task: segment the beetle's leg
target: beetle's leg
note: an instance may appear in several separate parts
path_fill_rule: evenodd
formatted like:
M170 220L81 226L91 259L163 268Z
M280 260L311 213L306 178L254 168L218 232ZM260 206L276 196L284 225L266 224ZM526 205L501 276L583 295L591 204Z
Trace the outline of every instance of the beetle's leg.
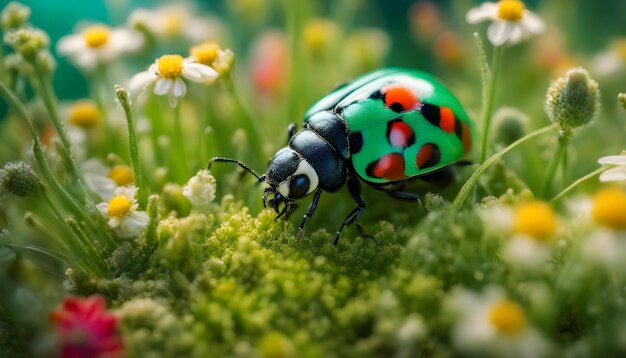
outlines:
M420 204L426 213L430 212L428 210L417 194L407 193L408 192L403 192L392 190L384 190L385 193L389 196L395 199L412 202L416 202L420 203Z
M313 215L317 208L318 202L322 191L318 188L307 211L304 215L302 220L297 231L297 237L300 238L303 236L304 232L304 227L308 219Z
M373 235L369 234L362 225L359 222L355 223L355 224L359 232L363 237L373 240L376 245L380 247L381 246L380 244Z
M287 134L287 143L288 145L290 141L292 137L293 137L297 130L297 127L295 123L291 123L288 127Z
M349 176L347 182L348 189L352 197L357 204L344 219L340 227L337 232L336 236L334 240L333 245L337 245L342 231L345 226L354 223L358 220L365 209L365 203L363 199L360 194L360 184L357 178L353 176Z

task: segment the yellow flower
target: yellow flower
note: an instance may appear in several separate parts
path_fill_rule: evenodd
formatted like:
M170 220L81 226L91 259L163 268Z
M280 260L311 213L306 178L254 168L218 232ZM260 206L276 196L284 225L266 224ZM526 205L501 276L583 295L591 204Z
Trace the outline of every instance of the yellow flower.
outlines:
M338 29L336 25L332 21L324 19L313 19L305 27L303 36L304 42L310 51L315 55L319 55L328 49L337 35Z
M626 229L626 192L616 187L601 189L595 196L594 199L592 211L592 215L597 222L611 228L621 230Z
M108 203L108 207L107 212L110 217L121 217L127 214L132 209L132 204L131 200L124 196L114 196Z
M142 233L149 221L149 217L145 212L137 210L138 205L135 199L137 188L133 186L127 186L123 187L118 187L115 191L114 196L107 202L101 202L96 206L99 211L107 220L107 224L119 238L128 238L135 237Z
M501 300L491 305L489 309L489 320L494 327L501 333L509 335L516 334L523 330L526 325L526 320L523 309L517 303L507 300Z
M127 29L119 28L110 28L104 25L92 25L77 33L62 37L57 44L57 50L59 54L67 56L79 67L87 70L92 69L99 64L106 64L111 62L118 58L121 54L139 50L143 44L143 39L139 33Z
M119 186L124 186L129 185L133 183L133 174L131 168L127 166L123 165L114 166L109 172L107 176L111 179Z
M203 65L211 66L213 62L218 56L221 50L218 44L213 42L206 42L192 47L191 46L190 53L191 57L198 63L205 64Z
M101 119L101 115L100 111L96 105L90 100L78 100L70 107L69 112L69 123L77 127L84 129L89 129L94 127L100 123Z
M128 86L131 93L137 93L154 84L153 92L157 95L168 95L168 100L171 107L176 107L179 99L185 96L187 92L187 87L183 79L184 78L191 81L201 83L212 83L218 76L218 72L212 68L203 64L190 61L177 54L166 54L155 60L155 63L150 66L147 71L140 72L132 77Z
M539 34L544 31L545 25L541 19L534 13L526 9L524 3L518 0L502 0L497 3L489 2L482 3L480 6L470 9L465 16L468 23L476 23L491 19L492 22L487 31L488 38L494 46L500 46L506 43L513 44L520 42L523 38L533 34Z
M517 208L515 222L515 232L530 236L538 240L545 240L552 236L556 230L556 216L553 210L547 203L539 201L535 201L526 203Z

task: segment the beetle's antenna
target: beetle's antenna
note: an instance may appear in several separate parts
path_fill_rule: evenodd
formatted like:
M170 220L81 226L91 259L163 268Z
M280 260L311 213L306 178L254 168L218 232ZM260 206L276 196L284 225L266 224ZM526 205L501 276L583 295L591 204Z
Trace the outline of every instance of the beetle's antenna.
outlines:
M207 168L210 169L213 162L219 162L234 163L236 164L246 171L254 176L259 182L263 182L265 179L265 174L261 175L259 175L245 164L237 160L229 158L221 157L213 157L209 162Z

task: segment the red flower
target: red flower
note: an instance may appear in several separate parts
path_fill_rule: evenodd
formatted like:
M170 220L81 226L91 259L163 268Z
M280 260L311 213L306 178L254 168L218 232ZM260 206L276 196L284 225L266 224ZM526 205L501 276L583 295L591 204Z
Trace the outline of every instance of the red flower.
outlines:
M91 296L87 298L67 297L62 307L50 313L49 317L59 334L61 347L60 356L64 358L101 357L120 357L123 352L123 343L120 337L116 334L117 318L112 314L107 312L105 300L100 296Z

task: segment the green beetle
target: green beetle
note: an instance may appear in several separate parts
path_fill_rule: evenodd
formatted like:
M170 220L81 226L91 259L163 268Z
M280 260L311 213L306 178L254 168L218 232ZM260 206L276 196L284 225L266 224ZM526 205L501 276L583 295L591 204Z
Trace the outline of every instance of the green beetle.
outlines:
M389 68L368 73L332 91L307 110L302 130L296 133L294 125L289 128L289 145L282 149L270 160L266 174L259 176L244 164L236 160L218 157L211 161L236 163L267 185L263 194L263 203L276 210L278 218L295 210L297 200L315 192L313 199L299 227L300 234L307 220L315 212L321 193L338 191L345 183L356 204L355 208L345 217L335 237L336 244L345 225L356 222L366 207L360 193L360 181L397 199L415 202L420 202L418 195L399 191L401 184L409 178L432 175L457 162L471 149L474 132L474 125L459 102L445 86L432 76L421 71L398 68Z

